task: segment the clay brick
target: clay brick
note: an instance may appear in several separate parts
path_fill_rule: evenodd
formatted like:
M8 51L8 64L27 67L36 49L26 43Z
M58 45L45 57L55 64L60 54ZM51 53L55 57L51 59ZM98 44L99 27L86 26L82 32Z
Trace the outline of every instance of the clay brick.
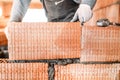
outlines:
M24 59L22 60L43 59L53 59L70 58L79 58L80 56L80 52L81 30L80 23L11 23L8 25L9 35L8 37L9 43L8 42L9 48L9 58L15 60L13 59L19 60Z
M94 10L96 10L108 7L112 5L117 5L115 3L119 2L119 0L97 0L97 1L95 5Z
M96 26L96 21L100 19L106 18L110 20L112 22L120 22L120 14L119 10L120 8L118 4L117 5L113 5L108 7L97 10L93 10L93 17L84 25L91 26ZM103 1L104 3L105 0ZM109 0L106 0L107 1Z
M36 63L1 63L0 66L0 80L48 80L47 65L48 64Z
M119 68L120 66L117 64L118 65L114 64L71 64L69 65L64 66L56 65L55 68L55 80L116 80L117 77L118 79Z
M7 45L7 39L5 34L3 30L1 28L0 31L0 46Z
M106 62L115 61L120 61L120 54L119 56L120 50L120 28L115 26L110 26L105 28L101 27L83 27L82 30L82 40L81 44L82 42L81 46L82 50L81 51L81 62L89 62L93 61L94 62L99 61L97 62L104 61L108 61Z

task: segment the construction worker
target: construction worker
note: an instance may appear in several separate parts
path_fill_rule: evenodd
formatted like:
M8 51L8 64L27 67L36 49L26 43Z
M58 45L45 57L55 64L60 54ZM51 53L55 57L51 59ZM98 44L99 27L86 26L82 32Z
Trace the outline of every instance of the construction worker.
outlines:
M48 19L49 22L74 22L79 20L81 22L85 22L91 19L92 15L92 9L94 6L96 2L96 0L40 0L43 4L44 10L45 8L46 15ZM21 22L23 18L26 13L28 8L31 1L32 0L14 0L12 9L11 13L10 22ZM33 13L32 15L34 15Z

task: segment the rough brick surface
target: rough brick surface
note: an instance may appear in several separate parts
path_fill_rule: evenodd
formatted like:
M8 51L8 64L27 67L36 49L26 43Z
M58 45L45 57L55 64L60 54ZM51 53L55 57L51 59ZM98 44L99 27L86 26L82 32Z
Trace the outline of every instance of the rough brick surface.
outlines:
M96 21L99 19L103 18L107 18L112 22L120 22L120 4L117 3L120 3L120 0L97 0L97 1L93 9L93 17L84 25L91 26L96 26Z
M97 0L97 1L95 5L94 10L100 9L108 7L112 5L117 5L115 3L119 2L119 0Z
M99 61L120 61L120 54L119 56L120 52L120 28L115 26L110 27L112 26L104 28L100 27L83 27L82 30L82 40L81 44L82 42L81 46L82 44L81 49L82 47L81 56L81 61L84 62L89 62L94 61L92 62Z
M119 78L119 77L118 74L119 76L120 65L116 64L118 65L112 64L91 64L85 65L87 64L83 65L85 64L71 64L66 66L62 66L56 65L55 68L55 80L118 80Z
M0 30L0 46L7 45L7 39L3 30Z
M120 7L119 8L120 5L116 4L117 5L112 5L108 7L96 10L93 11L93 17L84 25L91 26L96 26L96 21L102 18L106 18L110 20L112 22L119 22L120 24L120 11L119 13L120 9L119 11ZM101 1L102 3L105 1ZM109 2L110 1L106 0L107 1Z
M1 63L0 66L0 80L48 80L47 68L47 64L35 63Z
M9 37L9 58L12 59L20 60L23 59L23 60L25 59L29 60L34 59L53 59L70 58L79 58L80 56L80 51L81 31L80 23L10 23L8 26L9 34L8 39Z

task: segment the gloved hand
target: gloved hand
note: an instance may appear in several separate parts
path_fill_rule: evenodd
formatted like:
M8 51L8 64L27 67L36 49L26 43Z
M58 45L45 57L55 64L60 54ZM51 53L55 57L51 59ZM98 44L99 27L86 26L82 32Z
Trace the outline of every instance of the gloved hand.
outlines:
M80 5L75 14L72 20L71 21L71 22L75 22L78 18L80 22L83 23L91 19L93 14L91 9L89 5L85 4L80 4Z

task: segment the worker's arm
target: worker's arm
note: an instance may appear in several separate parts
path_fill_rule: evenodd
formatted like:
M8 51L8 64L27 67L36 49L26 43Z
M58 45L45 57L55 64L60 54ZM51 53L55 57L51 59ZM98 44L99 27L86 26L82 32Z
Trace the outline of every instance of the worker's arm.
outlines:
M97 0L82 0L81 2L81 6L83 4L89 5L91 9L93 8Z
M28 8L31 1L32 0L14 0L13 4L10 18L10 22L21 22L23 18L26 13Z
M73 22L76 21L78 18L80 22L85 22L91 19L91 17L92 17L93 13L92 13L92 10L97 0L74 0L75 2L80 4L78 10L76 12L72 20L70 21ZM80 2L80 3L79 3Z

